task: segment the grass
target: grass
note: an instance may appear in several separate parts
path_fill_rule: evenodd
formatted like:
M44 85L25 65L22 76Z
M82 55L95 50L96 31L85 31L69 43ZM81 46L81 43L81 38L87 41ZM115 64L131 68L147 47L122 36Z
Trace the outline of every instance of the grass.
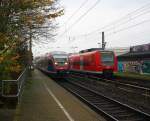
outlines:
M142 79L150 81L150 74L141 74L129 72L118 72L114 74L116 75L114 76L123 77L127 77L137 79Z

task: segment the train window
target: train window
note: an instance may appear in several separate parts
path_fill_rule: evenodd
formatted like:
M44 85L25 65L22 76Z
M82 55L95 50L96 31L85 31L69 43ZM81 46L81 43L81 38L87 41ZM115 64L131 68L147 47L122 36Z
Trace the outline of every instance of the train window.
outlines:
M66 62L67 60L67 58L55 58L55 61L60 62Z
M63 65L64 63L68 62L68 56L65 54L55 54L54 56L53 54L54 60L54 61L58 63L59 64Z
M114 61L114 54L111 52L102 52L101 55L101 60L103 64L108 65L113 65Z

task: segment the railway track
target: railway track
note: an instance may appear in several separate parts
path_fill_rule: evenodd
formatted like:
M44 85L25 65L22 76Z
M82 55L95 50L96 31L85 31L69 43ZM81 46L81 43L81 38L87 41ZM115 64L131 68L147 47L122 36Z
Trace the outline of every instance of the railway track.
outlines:
M102 79L106 80L104 79L109 80L122 83L126 84L133 85L141 87L150 88L150 80L144 80L131 78L127 77L123 77L113 76L113 78L112 79L108 79L107 77L107 79L101 75L90 75L85 73L81 73L73 72L70 74L81 76L86 76L99 79L104 80Z
M86 78L86 75L82 74L74 74L76 75L72 74L69 76L77 78L81 78L92 79L93 81L97 81L104 82L108 84L112 84L116 86L116 87L121 89L125 91L134 93L148 97L150 97L150 88L141 86L136 84L126 83L125 81L123 82L117 80L113 80L102 78L96 76L88 75Z
M68 90L77 96L93 108L100 113L102 113L108 120L117 121L150 121L150 115L143 112L139 110L133 108L125 104L119 102L106 96L105 96L99 92L96 91L79 84L68 81L64 82L59 84L61 85Z
M150 80L148 80L142 79L144 80L140 79L135 78L134 80L134 78L124 77L114 76L114 80L117 81L124 83L128 84L126 83L131 84L144 87L149 88L150 88Z
M99 80L99 78L97 77L93 79L94 78L89 78L92 76L90 75L72 75L74 76L70 76L69 80L70 80L76 83L80 83L80 84L90 88L98 92L102 93L107 96L119 101L120 102L124 103L142 111L145 112L149 113L150 111L150 92L146 90L140 89L142 88L137 89L137 87L133 85L133 86L120 85L112 82L113 83L102 81L104 80Z

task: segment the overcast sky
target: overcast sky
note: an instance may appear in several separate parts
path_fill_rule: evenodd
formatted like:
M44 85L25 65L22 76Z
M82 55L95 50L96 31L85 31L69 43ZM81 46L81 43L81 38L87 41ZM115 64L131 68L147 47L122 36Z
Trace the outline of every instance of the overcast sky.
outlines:
M56 19L56 22L60 25L56 32L59 34L55 38L55 42L47 38L49 40L49 44L44 44L36 45L32 48L35 55L36 55L56 50L60 50L68 52L78 51L83 49L99 47L100 45L97 43L101 43L101 32L104 31L105 33L106 48L119 47L126 47L130 46L143 44L150 43L150 0L86 0L86 5L84 0L61 0L60 5L64 7L65 11L65 15ZM98 5L94 6L96 2ZM81 8L81 4L84 4L82 7Z

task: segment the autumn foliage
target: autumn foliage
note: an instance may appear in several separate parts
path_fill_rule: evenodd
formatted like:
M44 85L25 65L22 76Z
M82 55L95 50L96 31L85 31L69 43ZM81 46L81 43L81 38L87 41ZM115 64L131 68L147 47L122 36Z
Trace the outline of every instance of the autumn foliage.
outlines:
M29 39L35 35L37 36L41 31L38 30L42 28L44 24L48 22L52 22L56 17L63 15L63 9L58 8L60 7L55 7L55 5L59 2L56 0L6 0L1 0L0 3L0 80L5 79L13 79L17 77L20 73L28 64L29 46L28 48L29 43Z

